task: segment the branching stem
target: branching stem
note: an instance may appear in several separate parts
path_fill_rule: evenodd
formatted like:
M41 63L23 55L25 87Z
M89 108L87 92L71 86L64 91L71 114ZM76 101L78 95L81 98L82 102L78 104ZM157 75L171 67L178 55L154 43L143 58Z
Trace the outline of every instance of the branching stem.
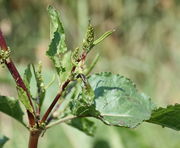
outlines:
M46 130L47 129L55 125L57 125L61 123L63 123L70 120L77 118L79 117L75 116L71 115L72 116L68 116L64 118L58 120L46 126Z

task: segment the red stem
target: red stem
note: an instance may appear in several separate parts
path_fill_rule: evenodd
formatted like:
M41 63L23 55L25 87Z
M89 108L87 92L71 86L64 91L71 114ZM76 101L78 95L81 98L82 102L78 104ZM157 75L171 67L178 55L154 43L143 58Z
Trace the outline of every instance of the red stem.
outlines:
M45 122L47 119L52 110L58 101L60 97L61 97L63 92L71 80L69 80L69 79L65 81L60 90L60 91L56 96L52 103L49 107L48 109L42 118L43 119L39 122L41 123ZM78 62L83 61L84 62L86 58L87 54L85 51L84 51L81 56L78 60ZM77 66L73 66L71 72L72 73L75 71L76 67ZM51 118L50 118L48 122L50 122ZM61 105L57 106L60 107L60 106Z
M29 94L28 90L25 85L19 73L12 60L10 58L6 60L5 59L5 64L10 72L15 81L17 86L21 87L26 93L30 102L30 103L32 107L34 112L34 108L31 100L30 92ZM7 51L8 49L6 42L2 34L1 29L0 31L0 44L1 50ZM35 123L35 119L33 114L27 110L28 117L30 126L32 127Z
M40 130L33 130L35 131L30 131L29 144L28 148L37 148L38 144L38 142L41 132Z
M63 92L67 86L70 82L69 78L67 81L65 81L61 88L60 92L58 93L53 101L46 112L42 118L41 123L45 122L52 110L58 101L60 97L61 97Z

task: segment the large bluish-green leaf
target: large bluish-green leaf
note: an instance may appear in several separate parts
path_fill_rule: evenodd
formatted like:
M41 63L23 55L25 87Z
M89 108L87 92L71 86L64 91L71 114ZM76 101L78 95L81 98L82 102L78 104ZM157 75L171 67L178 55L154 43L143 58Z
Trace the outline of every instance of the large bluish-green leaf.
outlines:
M3 148L4 144L9 140L9 138L0 134L0 148Z
M14 118L24 125L25 125L23 121L23 111L22 111L18 102L18 100L13 99L15 98L4 96L0 96L0 111Z
M164 127L166 127L171 128L176 130L180 130L180 104L177 104L173 105L167 106L167 108L163 108L161 107L153 111L151 116L150 120L146 121L148 122L160 125Z
M96 110L100 112L100 119L104 121L106 124L111 125L128 127L132 128L143 122L144 120L148 120L150 118L152 109L153 106L149 97L148 97L144 94L138 92L136 88L134 83L129 79L124 77L125 76L116 75L109 73L102 73L98 74L95 74L91 76L90 75L89 81L91 86L94 91L95 95L95 104Z
M74 118L76 119L72 119L68 124L75 128L79 129L81 131L90 136L93 136L95 132L96 128L95 123L92 121L86 118Z

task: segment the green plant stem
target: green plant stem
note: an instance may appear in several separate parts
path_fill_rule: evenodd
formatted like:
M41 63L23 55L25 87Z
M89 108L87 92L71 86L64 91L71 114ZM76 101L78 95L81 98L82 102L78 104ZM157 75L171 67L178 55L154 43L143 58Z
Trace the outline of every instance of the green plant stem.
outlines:
M28 148L37 148L38 144L38 142L40 135L42 131L37 129L35 130L30 131L29 141L29 145Z
M87 70L85 74L87 76L88 76L97 63L99 59L100 55L99 54L97 55L96 56L89 68Z
M68 116L64 118L58 120L46 126L46 130L47 129L55 125L66 122L67 121L77 118L79 117L72 115L70 116Z

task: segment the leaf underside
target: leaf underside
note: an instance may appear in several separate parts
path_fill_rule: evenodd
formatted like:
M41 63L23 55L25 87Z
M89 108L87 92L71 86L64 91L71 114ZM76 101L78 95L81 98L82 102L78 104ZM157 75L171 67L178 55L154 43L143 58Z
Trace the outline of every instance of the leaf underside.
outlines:
M22 111L18 102L18 100L16 100L11 97L4 96L0 96L0 111L14 118L24 125L25 125L23 121L23 111Z
M153 111L151 117L147 122L148 122L160 125L164 127L173 128L171 129L178 130L179 132L180 128L180 104L177 104L173 105L167 106L167 108L163 108L161 107Z
M101 120L103 120L106 124L111 125L133 128L144 121L149 119L151 115L151 111L153 107L153 105L151 102L150 98L145 95L138 92L133 82L130 80L122 76L109 73L102 73L98 74L95 74L91 76L90 75L89 81L91 86L94 91L95 95L95 102L96 110L100 112Z

